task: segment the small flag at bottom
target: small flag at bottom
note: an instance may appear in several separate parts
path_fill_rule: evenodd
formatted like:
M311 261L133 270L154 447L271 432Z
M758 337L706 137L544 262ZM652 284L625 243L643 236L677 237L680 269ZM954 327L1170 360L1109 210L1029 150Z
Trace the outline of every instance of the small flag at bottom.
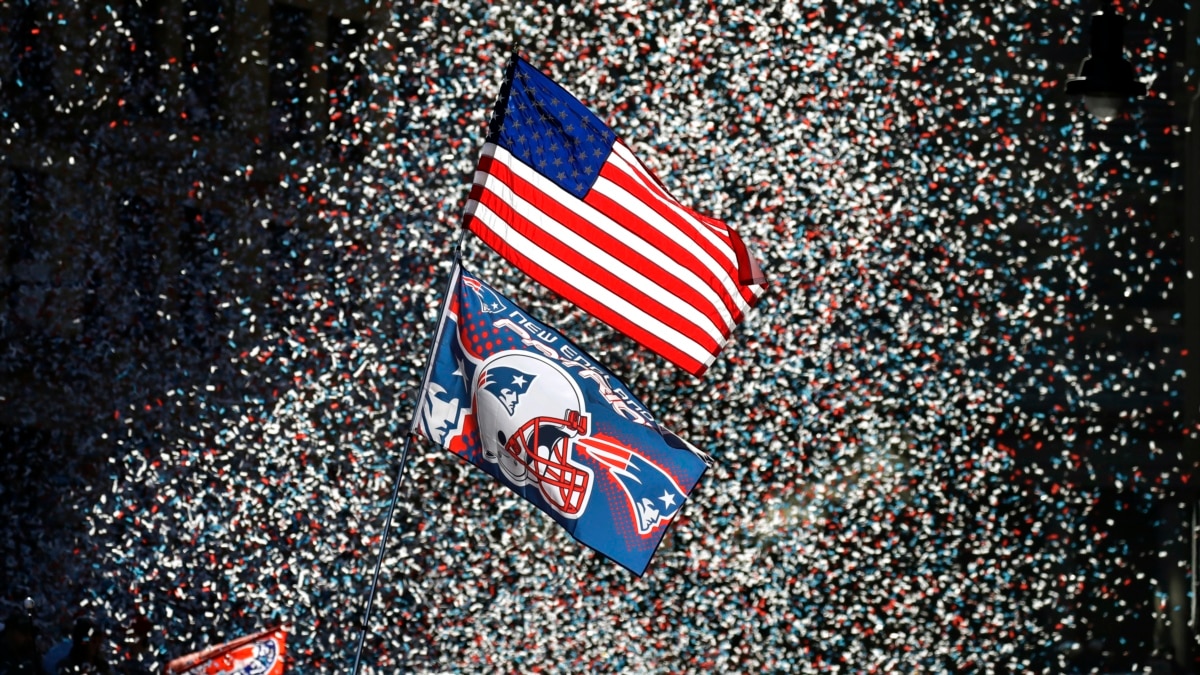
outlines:
M286 625L266 630L174 659L166 665L165 675L283 675L285 668L286 646Z

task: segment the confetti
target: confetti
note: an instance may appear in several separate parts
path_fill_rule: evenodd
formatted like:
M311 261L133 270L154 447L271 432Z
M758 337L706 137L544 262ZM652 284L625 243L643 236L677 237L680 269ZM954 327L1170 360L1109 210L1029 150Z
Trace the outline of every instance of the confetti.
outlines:
M1131 58L1151 95L1102 126L1062 91L1086 50L1087 3L863 1L850 8L815 2L659 3L617 0L549 6L443 0L385 7L350 18L273 5L270 17L247 17L244 4L186 2L186 20L142 3L20 5L6 34L14 107L0 114L2 157L44 157L43 165L12 172L6 194L14 222L5 272L15 283L3 320L6 377L55 385L52 398L6 384L2 504L23 521L0 541L6 560L6 608L31 597L47 648L84 612L105 622L113 664L131 657L152 673L173 657L286 621L295 673L344 673L352 661L383 522L465 200L515 26L524 55L589 104L658 174L679 200L731 222L759 251L773 288L703 380L678 372L521 277L468 236L463 254L476 271L605 362L673 429L717 459L640 581L596 556L448 453L414 443L368 634L364 673L564 670L574 672L1078 672L1146 666L1170 587L1158 551L1178 551L1181 516L1168 505L1190 476L1175 456L1184 428L1181 329L1183 237L1162 205L1183 188L1172 162L1182 133L1168 100L1184 33L1179 3L1124 2ZM85 123L64 136L27 112L38 101ZM270 22L269 38L246 35L246 21Z

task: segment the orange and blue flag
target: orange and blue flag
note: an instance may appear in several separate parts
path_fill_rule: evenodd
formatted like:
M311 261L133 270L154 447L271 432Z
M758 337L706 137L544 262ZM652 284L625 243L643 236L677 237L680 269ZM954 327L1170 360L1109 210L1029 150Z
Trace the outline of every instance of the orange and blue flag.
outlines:
M249 635L172 660L166 666L165 675L284 675L286 663L286 626L280 626Z

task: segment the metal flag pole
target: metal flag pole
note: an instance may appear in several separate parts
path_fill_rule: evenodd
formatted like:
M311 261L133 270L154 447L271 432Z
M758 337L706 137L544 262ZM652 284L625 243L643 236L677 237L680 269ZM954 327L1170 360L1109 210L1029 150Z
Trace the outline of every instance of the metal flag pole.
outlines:
M356 647L352 675L357 675L360 671L362 654L373 608L373 602L377 589L382 566L398 500L399 491L403 481L409 453L416 428L421 403L418 399L405 439L394 483L368 596L365 602L360 632ZM438 343L437 337L443 322L445 312L450 302L450 297L461 261L463 245L467 228L461 224L454 250L454 257L442 304L439 310L427 355L425 373L422 379L422 391L431 371ZM512 57L514 61L519 55L519 45L514 24L511 28L513 37L512 44ZM497 114L494 109L493 118Z
M1198 624L1196 616L1197 606L1197 561L1198 545L1197 536L1200 525L1200 502L1193 498L1191 513L1191 533L1190 541L1191 567L1189 571L1191 584L1190 593L1190 599L1189 626L1194 630Z
M364 608L359 638L358 638L352 674L357 675L360 669L362 654L368 629L383 562L398 500L399 491L404 479L406 466L416 427L420 403L418 399L405 439L393 486L388 510L380 542L371 584ZM437 337L447 308L450 303L450 294L461 260L461 253L467 228L460 226L457 241L454 248L454 256L450 274L435 323L427 355L425 373L422 379L422 390L429 375L436 352L438 342Z

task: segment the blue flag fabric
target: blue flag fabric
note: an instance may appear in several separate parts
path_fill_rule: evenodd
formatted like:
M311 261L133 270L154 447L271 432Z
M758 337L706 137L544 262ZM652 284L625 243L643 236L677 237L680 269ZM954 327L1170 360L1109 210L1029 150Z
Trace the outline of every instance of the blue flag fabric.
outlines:
M460 266L455 271L414 421L414 429L426 438L479 467L549 515L579 541L642 576L666 530L711 461L705 455L657 423L646 407L609 371L553 329L535 319Z

